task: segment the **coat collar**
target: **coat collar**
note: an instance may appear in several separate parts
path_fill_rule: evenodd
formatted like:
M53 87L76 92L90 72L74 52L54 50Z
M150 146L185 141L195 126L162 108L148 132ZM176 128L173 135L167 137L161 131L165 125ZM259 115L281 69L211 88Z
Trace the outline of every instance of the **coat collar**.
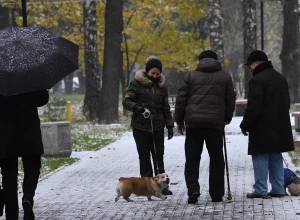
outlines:
M141 84L141 85L149 87L153 86L153 82L146 76L146 72L144 70L140 70L136 72L135 76L135 80ZM165 87L165 79L164 75L161 74L159 78L160 79L160 83L159 81L158 86L162 88Z
M196 70L202 72L214 72L218 71L222 69L221 64L219 61L212 58L203 58L205 59L201 59L198 64Z
M272 68L273 68L271 61L266 61L268 62L264 62L258 65L253 71L253 76L267 69Z

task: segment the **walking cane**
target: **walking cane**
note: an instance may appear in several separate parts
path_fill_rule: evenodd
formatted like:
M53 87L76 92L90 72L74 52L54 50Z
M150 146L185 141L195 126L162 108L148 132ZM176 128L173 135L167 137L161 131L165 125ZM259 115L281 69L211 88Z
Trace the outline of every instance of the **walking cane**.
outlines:
M145 118L149 118L150 116L151 129L153 144L154 153L155 161L153 161L155 164L156 166L156 170L158 174L159 172L158 164L157 162L156 149L154 135L153 126L152 115L149 109L145 109L145 111L146 112L142 113L144 117Z
M224 147L225 159L226 173L227 179L228 191L228 195L227 199L229 200L233 200L232 199L230 188L229 174L228 163L227 156L226 141L225 132L225 128L223 131L223 139Z

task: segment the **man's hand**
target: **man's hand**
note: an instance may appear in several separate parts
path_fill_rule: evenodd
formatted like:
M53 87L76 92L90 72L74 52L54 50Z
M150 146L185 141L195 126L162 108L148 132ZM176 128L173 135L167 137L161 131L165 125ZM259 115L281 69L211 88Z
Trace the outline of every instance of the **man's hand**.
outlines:
M243 136L248 136L247 131L243 129L241 129L241 132L245 135Z
M166 140L170 140L173 136L173 128L168 128L168 139Z
M184 134L184 130L185 130L184 124L177 124L177 130L182 136Z

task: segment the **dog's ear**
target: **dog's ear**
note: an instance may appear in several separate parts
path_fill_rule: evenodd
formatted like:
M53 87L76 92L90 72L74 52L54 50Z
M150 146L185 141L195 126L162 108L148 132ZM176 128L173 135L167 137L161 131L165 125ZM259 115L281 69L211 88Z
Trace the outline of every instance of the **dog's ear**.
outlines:
M158 181L159 180L158 176L155 176L151 178L155 181Z

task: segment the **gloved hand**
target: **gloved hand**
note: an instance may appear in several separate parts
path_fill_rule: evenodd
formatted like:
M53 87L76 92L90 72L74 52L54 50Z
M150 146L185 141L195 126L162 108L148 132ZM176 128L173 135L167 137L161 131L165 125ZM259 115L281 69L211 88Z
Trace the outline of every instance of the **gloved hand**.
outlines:
M138 114L145 112L145 108L144 108L141 106L137 104L133 107L133 111Z
M168 128L168 139L166 140L170 140L173 136L173 128Z

